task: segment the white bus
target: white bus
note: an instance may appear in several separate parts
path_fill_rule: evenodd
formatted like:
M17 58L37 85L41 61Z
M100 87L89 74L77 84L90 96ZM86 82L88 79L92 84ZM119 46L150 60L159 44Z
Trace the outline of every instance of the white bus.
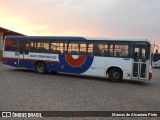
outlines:
M160 55L157 51L157 53L153 54L152 67L156 68L160 68Z
M3 63L9 65L20 68L25 68L29 69L34 70L38 73L44 73L52 71L60 73L64 73L77 74L91 76L108 77L110 81L117 82L123 79L132 80L148 81L152 79L151 54L150 49L151 47L150 40L146 38L129 38L109 37L105 38L99 37L82 37L48 36L6 36L4 41L3 54Z

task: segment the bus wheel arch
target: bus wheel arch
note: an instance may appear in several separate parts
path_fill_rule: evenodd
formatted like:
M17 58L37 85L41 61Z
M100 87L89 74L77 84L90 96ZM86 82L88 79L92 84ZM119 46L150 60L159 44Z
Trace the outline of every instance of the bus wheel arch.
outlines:
M37 61L35 64L35 71L40 74L43 74L47 72L47 67L45 62L43 61Z
M121 68L117 67L109 67L107 70L106 75L109 75L109 80L112 82L120 82L122 80L123 76L123 72Z

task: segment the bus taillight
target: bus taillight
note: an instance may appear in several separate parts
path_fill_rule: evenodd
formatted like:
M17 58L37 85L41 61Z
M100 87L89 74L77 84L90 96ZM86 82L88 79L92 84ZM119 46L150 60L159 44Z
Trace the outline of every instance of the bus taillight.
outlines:
M149 82L152 78L152 73L149 73Z
M6 60L2 58L2 63L5 64L6 64Z

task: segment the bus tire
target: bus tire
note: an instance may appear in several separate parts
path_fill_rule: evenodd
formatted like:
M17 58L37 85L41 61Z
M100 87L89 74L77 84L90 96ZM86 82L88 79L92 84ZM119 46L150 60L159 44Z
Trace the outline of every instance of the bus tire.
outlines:
M122 79L122 72L118 69L112 69L109 73L109 80L112 82L120 82Z
M47 69L45 63L43 62L38 62L36 65L35 69L37 73L42 74L46 73Z

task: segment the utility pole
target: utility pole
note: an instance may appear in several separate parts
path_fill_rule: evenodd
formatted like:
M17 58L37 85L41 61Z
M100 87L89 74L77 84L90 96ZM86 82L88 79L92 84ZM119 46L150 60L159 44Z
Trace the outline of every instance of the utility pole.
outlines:
M159 51L159 46L155 44L157 43L154 41L154 44L151 45L152 49L152 53L154 54L155 52L156 51L154 50ZM156 48L157 48L158 49L156 49Z

